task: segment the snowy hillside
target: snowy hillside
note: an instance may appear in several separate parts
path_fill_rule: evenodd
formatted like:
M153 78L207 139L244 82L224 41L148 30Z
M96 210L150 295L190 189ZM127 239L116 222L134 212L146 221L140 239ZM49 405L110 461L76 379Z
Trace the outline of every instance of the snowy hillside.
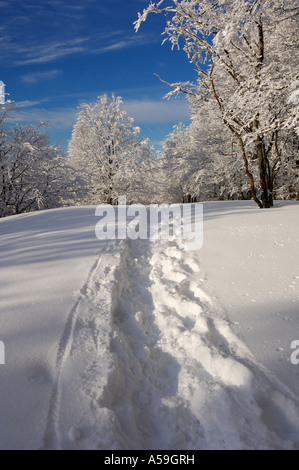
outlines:
M95 207L61 209L18 216L0 220L0 339L5 345L6 365L0 365L0 449L149 449L153 450L238 449L299 449L299 366L291 363L291 343L299 338L299 203L277 203L274 209L261 211L251 202L228 203L205 203L204 208L204 245L200 251L186 251L181 241L120 240L100 242L95 236Z

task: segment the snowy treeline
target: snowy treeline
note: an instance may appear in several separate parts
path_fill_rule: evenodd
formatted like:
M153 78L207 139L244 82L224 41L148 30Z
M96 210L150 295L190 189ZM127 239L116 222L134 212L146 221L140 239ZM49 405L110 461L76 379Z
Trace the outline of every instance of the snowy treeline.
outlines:
M213 107L213 103L202 103L199 114L194 114L192 124L187 127L182 124L175 126L173 131L164 142L160 157L166 176L165 180L169 182L168 187L168 199L175 202L207 201L212 200L241 200L252 199L252 188L245 171L243 161L238 152L238 141L230 136L221 121L216 119L217 113L217 108ZM277 167L273 180L273 199L299 199L299 136L292 130L285 130L280 132L280 138L275 151L279 152ZM259 168L254 154L248 154L248 161L252 169L252 173L255 181L259 180ZM256 194L260 196L261 190Z
M200 101L194 96L188 96L193 123L187 127L182 124L175 125L173 131L163 142L163 150L154 154L147 139L140 139L140 130L124 110L121 97L101 95L96 102L81 105L69 146L69 164L75 168L81 176L85 195L81 202L92 204L106 203L116 204L119 196L126 195L128 204L137 203L149 204L154 202L181 203L195 201L238 199L249 199L253 197L252 187L244 169L243 159L239 158L238 139L231 136L221 118L221 114L214 101L208 97ZM276 157L275 161L272 165L273 177L273 198L297 199L299 187L299 159L298 155L299 139L294 129L282 129L270 143L267 152L269 162ZM247 160L252 167L253 178L257 182L259 175L256 153L248 152Z
M17 126L13 127L6 125L6 120L14 111L12 103L7 105L0 105L0 217L17 214L30 211L57 207L68 204L72 204L77 190L75 173L65 164L65 157L59 147L51 146L47 136L41 132L41 126Z
M298 139L295 134L298 123L298 103L294 103L294 91L292 87L296 83L298 62L299 6L296 0L273 1L269 0L231 0L227 3L220 0L181 0L153 2L139 17L135 25L137 31L151 13L161 13L166 16L165 41L169 41L173 47L183 48L189 61L197 70L198 78L196 83L169 83L172 89L168 96L184 93L189 97L193 114L193 122L183 138L181 128L171 135L165 145L165 159L175 160L174 165L180 160L189 163L181 168L178 190L184 189L184 199L190 195L201 198L206 196L218 198L229 197L235 194L244 197L250 194L260 207L271 207L275 196L290 198L298 195ZM244 173L247 177L250 188L244 179Z

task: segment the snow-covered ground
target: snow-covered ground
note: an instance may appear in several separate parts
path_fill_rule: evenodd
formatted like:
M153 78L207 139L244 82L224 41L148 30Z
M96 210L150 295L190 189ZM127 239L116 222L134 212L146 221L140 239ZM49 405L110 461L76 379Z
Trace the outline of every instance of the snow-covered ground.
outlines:
M205 203L204 208L204 245L200 251L185 251L183 241L118 240L100 241L95 238L95 207L71 208L28 214L0 220L0 340L5 343L6 365L0 365L0 449L149 449L153 450L216 449L299 449L299 366L291 363L291 343L299 338L299 204L278 202L272 210L260 210L251 202L227 203Z

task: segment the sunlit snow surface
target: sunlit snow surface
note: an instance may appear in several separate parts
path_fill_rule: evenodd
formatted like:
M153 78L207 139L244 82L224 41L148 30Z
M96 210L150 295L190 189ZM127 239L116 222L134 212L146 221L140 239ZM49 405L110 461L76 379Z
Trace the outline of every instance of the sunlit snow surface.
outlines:
M69 208L18 216L0 220L0 340L5 343L6 365L0 365L0 449L172 449L299 449L299 366L291 363L291 343L299 337L299 204L278 202L272 210L259 210L252 201L227 203L205 203L204 208L204 245L200 251L186 251L182 241L120 240L100 241L95 238L95 207Z

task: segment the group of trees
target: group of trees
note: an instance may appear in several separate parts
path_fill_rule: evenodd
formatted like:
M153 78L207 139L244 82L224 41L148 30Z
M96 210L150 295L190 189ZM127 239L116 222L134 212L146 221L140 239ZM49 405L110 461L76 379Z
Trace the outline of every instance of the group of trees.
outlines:
M126 196L128 204L158 202L155 198L159 192L152 189L158 186L154 181L158 179L156 163L148 139L140 138L140 128L135 125L133 119L129 117L123 107L121 97L101 95L96 102L81 105L69 145L68 155L64 154L59 146L50 145L48 136L42 131L41 126L16 126L6 125L7 118L15 111L13 104L1 105L0 110L0 217L31 211L80 204L117 204L119 196Z
M0 105L0 217L18 214L34 210L53 208L67 204L72 204L80 187L76 185L77 177L70 167L66 163L65 158L60 148L50 145L48 138L41 130L41 126L14 126L6 125L6 120L14 111L13 103L6 105Z
M164 14L166 18L165 39L174 47L183 48L189 61L197 72L197 83L167 83L171 88L167 96L182 95L189 101L192 121L190 126L176 125L163 144L162 152L154 153L147 139L141 139L139 129L125 111L120 97L102 95L94 102L80 106L66 157L59 147L51 146L47 137L39 127L5 126L6 117L13 110L11 105L0 105L0 216L76 203L101 204L116 204L119 196L126 195L128 203L181 202L234 199L254 199L260 208L270 208L275 198L299 199L299 81L297 73L298 60L299 8L297 0L162 0L147 7L135 22L136 32L151 13Z
M217 107L211 103L202 103L200 113L195 114L190 126L186 127L182 125L176 126L165 142L161 158L167 170L169 185L168 193L176 202L205 201L212 200L253 199L251 183L244 169L243 160L238 152L238 141L231 138L225 127L217 116ZM273 184L273 199L299 199L299 136L292 130L283 130L280 135L279 162ZM254 181L259 181L259 168L256 158L250 155L249 160ZM261 195L261 189L256 195ZM170 176L175 174L175 178Z
M152 3L140 15L135 25L137 31L151 13L166 15L165 41L170 41L172 47L183 47L188 59L197 70L197 83L169 83L171 90L168 96L184 93L188 96L192 107L194 126L202 133L209 134L208 140L213 140L216 147L220 137L224 140L222 151L219 146L212 158L211 184L216 179L217 186L223 182L223 172L227 173L223 159L219 160L218 156L224 157L227 153L243 162L243 169L250 184L250 195L262 209L272 207L275 194L286 193L286 188L282 189L278 177L279 173L284 174L283 185L287 175L292 175L291 187L296 184L294 180L298 172L296 125L298 127L298 106L294 106L290 97L292 84L296 82L298 62L299 6L297 0L171 0L163 0L158 3ZM242 189L244 179L239 177L239 164L225 157L231 169L230 176L224 185L235 187L235 179ZM198 176L192 182L200 183L205 168L201 160ZM210 152L204 148L203 161L210 161ZM201 120L205 119L205 126L201 128ZM200 140L208 138L199 134ZM231 150L227 143L229 138ZM198 148L197 153L203 154ZM244 188L240 194L244 195Z

